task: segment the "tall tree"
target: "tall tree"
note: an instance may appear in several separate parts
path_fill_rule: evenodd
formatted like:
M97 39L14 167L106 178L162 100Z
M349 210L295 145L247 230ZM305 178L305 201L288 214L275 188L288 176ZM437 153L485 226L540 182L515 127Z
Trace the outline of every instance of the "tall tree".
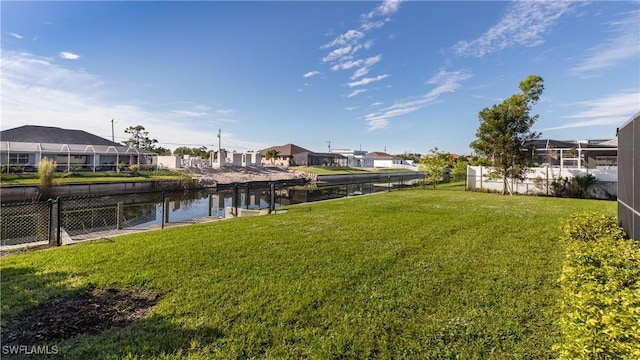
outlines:
M540 115L530 116L531 108L539 99L544 89L542 76L530 75L518 85L522 93L513 95L501 103L490 108L486 108L479 112L480 125L476 134L477 139L473 141L470 145L478 154L485 157L489 160L493 173L503 179L503 187L502 194L511 193L508 182L508 178L521 179L526 170L533 165L534 157L533 140L539 138L539 133L532 132L531 128Z
M439 152L437 147L435 147L430 150L429 154L426 155L422 158L421 163L424 167L426 171L426 175L427 179L432 183L434 188L435 188L438 181L441 181L445 174L447 169L453 164L453 159L450 153Z
M141 124L136 126L130 126L129 128L125 129L125 133L130 134L130 138L122 143L122 144L139 149L149 150L152 151L155 145L159 140L149 138L148 135L149 134Z

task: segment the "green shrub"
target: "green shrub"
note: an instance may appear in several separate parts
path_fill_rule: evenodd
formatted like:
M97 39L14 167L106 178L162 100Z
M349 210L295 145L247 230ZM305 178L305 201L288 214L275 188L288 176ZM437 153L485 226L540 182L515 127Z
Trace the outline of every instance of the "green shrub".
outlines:
M38 166L39 186L40 197L45 198L50 197L51 193L52 183L55 171L57 167L57 163L52 160L47 158L43 158L40 162Z
M570 215L562 224L562 231L563 239L568 242L575 241L595 241L601 238L609 236L615 239L623 239L626 235L624 231L618 224L617 220L613 217L602 214L590 212L592 213L575 213Z
M637 243L631 240L625 240L624 233L613 217L592 213L573 214L562 224L563 235L567 248L560 281L562 292L560 304L561 308L560 326L564 341L556 346L561 359L640 359L640 249Z

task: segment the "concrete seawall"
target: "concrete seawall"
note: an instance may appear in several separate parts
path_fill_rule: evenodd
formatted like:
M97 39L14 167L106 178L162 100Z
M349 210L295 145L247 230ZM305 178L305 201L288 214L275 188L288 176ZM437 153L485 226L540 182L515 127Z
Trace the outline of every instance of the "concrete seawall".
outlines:
M68 184L53 186L52 191L54 197L80 196L85 195L112 194L120 194L146 192L162 190L176 189L182 186L179 181L138 181L134 182L111 182L89 183ZM3 202L30 202L36 200L38 196L38 186L10 185L0 186L0 200Z
M376 173L354 174L328 175L317 175L315 181L323 183L334 183L338 184L343 183L364 182L371 181L396 181L401 179L406 180L423 179L425 175L421 172L410 171L408 172L384 172Z

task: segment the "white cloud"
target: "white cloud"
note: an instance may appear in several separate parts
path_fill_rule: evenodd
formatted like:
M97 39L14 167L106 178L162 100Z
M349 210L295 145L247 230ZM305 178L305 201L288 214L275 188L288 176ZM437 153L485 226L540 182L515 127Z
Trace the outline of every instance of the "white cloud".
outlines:
M427 83L436 85L436 87L421 97L401 102L366 115L365 120L369 123L368 130L380 129L383 123L385 128L388 124L390 119L396 117L405 115L420 110L425 106L438 100L439 96L445 93L453 92L459 88L461 82L470 78L472 76L465 70L453 71L449 72L441 69L435 76L430 79Z
M363 93L367 91L366 89L358 89L347 95L345 96L348 98L354 97L355 96L361 93Z
M323 62L328 62L333 61L339 59L343 57L351 52L353 48L350 44L341 48L339 48L335 49L322 59Z
M351 29L342 34L336 38L332 41L322 46L321 49L325 49L337 46L345 46L351 44L357 43L357 41L365 36L361 31Z
M369 72L369 68L367 67L362 67L355 71L353 75L349 78L352 80L354 80L365 75Z
M23 38L23 36L19 34L11 32L8 32L7 34L14 37L14 38L21 39Z
M576 2L564 1L517 1L512 3L506 14L498 23L488 30L478 39L470 41L460 41L454 45L453 50L457 55L479 57L517 45L529 47L536 46L544 42L542 35L555 25L564 14L571 11Z
M604 125L620 124L628 120L631 116L640 111L640 92L627 91L611 95L603 98L581 102L576 105L586 109L572 115L566 116L563 118L578 119L582 119L581 121L566 123L558 126L541 129L540 130L544 131Z
M435 88L425 95L425 98L430 99L434 99L441 95L441 94L453 92L459 88L461 82L470 78L471 74L467 71L463 70L448 72L444 70L440 70L434 77L427 81L428 84L437 84L436 88Z
M363 64L364 60L359 59L361 60L353 60L342 62L333 66L332 66L331 70L334 71L342 70L346 70L350 69L354 67L359 67Z
M384 0L382 4L372 11L363 17L370 19L376 16L387 16L392 14L398 11L400 4L403 0Z
M303 78L307 78L312 77L321 73L318 71L309 71L311 72L306 72L308 73L303 74Z
M375 77L365 78L362 79L358 81L352 82L347 84L348 87L354 87L359 86L366 85L370 83L379 81L384 79L388 77L390 75L386 74L382 74L384 75L379 75Z
M616 36L611 38L589 50L587 55L581 63L570 70L572 74L580 74L613 66L622 61L629 59L637 59L640 54L640 11L636 11L631 13L627 13L625 18L610 25Z
M386 128L388 125L388 120L382 118L378 118L376 119L367 119L368 125L367 131L374 131L380 129Z
M100 78L86 72L71 70L57 64L51 59L34 56L30 54L3 50L0 65L0 79L3 88L0 103L2 111L2 130L25 125L40 125L83 130L111 140L111 118L118 119L115 131L117 143L126 138L124 131L128 126L143 125L149 132L150 137L158 139L160 146L171 148L189 145L208 145L217 143L215 122L229 122L228 116L233 110L223 109L212 112L207 105L191 104L172 110L159 109L149 109L125 103L110 102L106 100L111 92ZM231 134L227 134L223 139L223 146L238 149L259 149L266 145L239 140ZM184 117L199 118L205 117L208 131L199 126L184 126Z
M60 52L59 55L60 58L70 60L76 60L80 58L80 56L76 54L69 52Z
M365 67L366 66L370 66L375 64L381 60L382 59L382 55L380 54L375 56L367 58L364 62Z

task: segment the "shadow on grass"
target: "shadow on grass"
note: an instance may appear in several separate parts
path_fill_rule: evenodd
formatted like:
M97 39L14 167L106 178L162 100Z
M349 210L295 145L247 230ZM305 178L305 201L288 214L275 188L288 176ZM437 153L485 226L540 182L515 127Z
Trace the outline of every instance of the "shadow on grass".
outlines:
M66 285L70 274L63 272L40 273L33 267L7 267L1 269L2 283L2 325L0 335L3 347L2 358L13 359L36 358L93 359L107 358L171 356L181 357L198 350L224 336L222 330L207 325L183 326L170 317L154 314L155 307L160 300L158 296L141 289L100 289L89 284L80 288L71 288ZM35 348L49 352L43 353L34 352Z
M212 344L224 336L223 330L209 326L200 326L196 328L184 328L170 318L153 314L126 327L108 329L101 333L93 336L87 335L80 336L57 344L61 357L67 359L137 358L164 357L184 357L195 351L200 351L204 346Z

